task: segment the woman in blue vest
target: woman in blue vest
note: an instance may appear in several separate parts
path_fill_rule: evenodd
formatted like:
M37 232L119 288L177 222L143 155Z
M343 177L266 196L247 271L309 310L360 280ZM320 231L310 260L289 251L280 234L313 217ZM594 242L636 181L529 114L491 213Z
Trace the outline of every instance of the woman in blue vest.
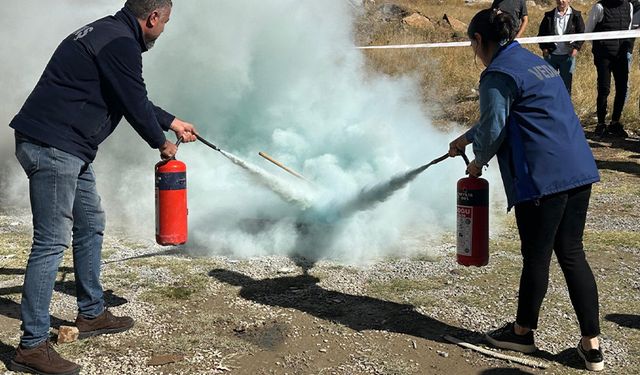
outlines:
M480 120L475 126L450 144L450 155L454 156L472 143L475 158L467 168L471 176L480 176L484 165L497 154L509 208L515 207L516 219L520 236L523 261L516 320L486 335L487 340L497 347L529 353L536 351L533 330L537 329L540 308L548 287L550 259L554 250L566 279L570 297L578 319L582 336L576 348L589 370L601 370L604 365L598 339L600 333L598 295L594 276L585 257L582 240L592 183L599 181L599 174L592 154L564 84L558 73L541 58L526 50L513 40L517 31L510 16L487 9L479 12L471 21L468 32L475 55L487 67L480 77Z

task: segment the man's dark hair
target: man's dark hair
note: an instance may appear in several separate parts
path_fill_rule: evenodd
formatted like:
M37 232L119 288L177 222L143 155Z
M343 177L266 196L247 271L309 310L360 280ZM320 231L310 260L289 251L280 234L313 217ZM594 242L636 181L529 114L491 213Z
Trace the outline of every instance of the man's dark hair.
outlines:
M172 6L172 0L127 0L125 5L137 18L141 19L145 19L152 12L158 9Z

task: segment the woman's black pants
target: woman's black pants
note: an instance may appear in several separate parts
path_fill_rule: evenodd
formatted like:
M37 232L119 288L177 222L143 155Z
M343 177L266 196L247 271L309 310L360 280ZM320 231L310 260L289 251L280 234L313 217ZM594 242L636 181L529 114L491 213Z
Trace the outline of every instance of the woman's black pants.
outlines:
M532 329L537 329L540 308L548 287L550 261L554 250L567 284L570 298L577 316L582 336L595 336L600 335L598 294L595 279L585 256L583 245L583 234L591 191L591 185L581 187L544 197L540 199L516 205L515 212L521 243L521 251L523 258L523 267L520 281L517 316L516 321L520 326Z

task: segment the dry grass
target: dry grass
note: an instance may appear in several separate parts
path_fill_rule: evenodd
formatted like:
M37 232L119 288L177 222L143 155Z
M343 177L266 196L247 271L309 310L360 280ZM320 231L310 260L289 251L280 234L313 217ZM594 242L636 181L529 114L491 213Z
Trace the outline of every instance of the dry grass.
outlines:
M419 77L424 101L433 111L436 124L444 124L453 121L469 125L478 118L478 104L474 90L477 86L479 77L483 67L480 61L475 64L473 54L470 48L441 48L435 49L366 50L367 65L374 71L394 76L407 74ZM418 30L396 21L385 22L376 17L375 10L380 4L369 5L369 9L358 28L358 39L360 43L373 45L455 41L466 40L466 36L442 25L437 25L435 30L429 31ZM590 43L587 42L578 57L573 86L573 100L576 111L586 127L595 126L596 78ZM396 0L392 2L412 11L416 11L427 17L435 23L440 22L445 13L468 24L475 13L487 5L465 6L463 0ZM640 72L635 63L631 70L629 98L624 110L622 120L628 129L638 132L640 128L640 116L638 106L640 79ZM529 8L529 25L524 36L536 36L539 25L545 11L551 9L551 4L543 7L537 6ZM574 7L584 13L585 19L591 5L574 2ZM533 52L539 53L538 45L528 45ZM610 95L609 111L612 108L613 91Z

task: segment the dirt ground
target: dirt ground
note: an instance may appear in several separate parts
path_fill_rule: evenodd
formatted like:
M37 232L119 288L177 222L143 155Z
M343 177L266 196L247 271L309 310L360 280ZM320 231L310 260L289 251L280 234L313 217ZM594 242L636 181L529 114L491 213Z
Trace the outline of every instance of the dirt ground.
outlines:
M444 341L443 335L449 334L485 347L481 333L514 318L520 264L517 237L512 214L502 218L505 230L491 238L491 264L481 268L464 268L454 263L455 246L450 235L425 245L425 254L411 259L385 259L368 267L349 267L322 261L306 273L290 259L274 257L239 260L198 256L198 249L159 248L151 242L132 239L118 228L110 228L105 236L103 278L107 302L114 313L132 315L138 323L130 332L56 346L63 355L82 364L84 374L526 374L577 374L585 371L574 349L580 334L559 267L555 263L536 338L540 350L527 358L548 364L548 369L536 369L488 357ZM640 139L632 138L622 141L590 141L603 177L594 189L585 238L588 257L597 278L601 303L602 341L607 363L606 374L640 374L640 212ZM19 307L22 280L31 237L30 218L27 210L0 205L0 358L5 364L11 359L19 339ZM71 260L67 254L60 270L52 307L52 329L74 321L75 303ZM506 354L524 357L516 352L499 351Z

